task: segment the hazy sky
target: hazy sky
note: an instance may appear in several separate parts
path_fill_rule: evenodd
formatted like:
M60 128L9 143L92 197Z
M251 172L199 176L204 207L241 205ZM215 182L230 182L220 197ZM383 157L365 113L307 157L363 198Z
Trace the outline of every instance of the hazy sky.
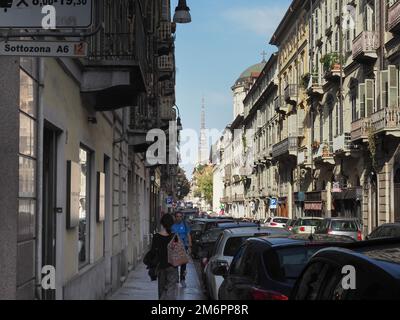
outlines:
M262 60L262 50L266 51L269 55L278 49L267 44L287 9L291 1L287 0L186 0L191 10L192 20L191 24L178 24L176 35L176 43L177 82L176 91L177 105L180 110L184 128L190 128L198 131L200 127L201 100L204 94L206 107L206 122L207 128L213 128L221 130L233 120L231 87L242 72L248 67ZM172 0L171 5L174 10L178 0ZM183 166L188 171L192 171L192 166Z

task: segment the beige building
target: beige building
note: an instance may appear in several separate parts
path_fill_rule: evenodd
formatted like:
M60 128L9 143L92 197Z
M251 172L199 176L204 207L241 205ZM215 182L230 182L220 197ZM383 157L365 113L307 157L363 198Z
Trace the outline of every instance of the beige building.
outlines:
M348 2L336 0L304 1L294 0L275 32L270 43L278 47L278 53L272 56L256 81L251 82L248 89L238 91L234 109L236 118L231 128L244 128L242 148L243 156L252 149L253 163L250 170L246 161L242 163L238 181L244 184L244 199L246 216L261 219L271 215L294 217L311 216L329 217L333 216L354 217L362 220L365 235L382 223L397 221L400 217L400 165L399 144L400 140L399 99L400 40L398 36L400 28L400 1L363 1L359 0ZM224 193L231 196L236 194L232 188L234 179L228 179ZM233 171L232 177L237 175L234 170L235 162L225 160L224 167ZM269 209L269 202L275 198L278 205L276 210ZM240 100L245 105L241 110Z

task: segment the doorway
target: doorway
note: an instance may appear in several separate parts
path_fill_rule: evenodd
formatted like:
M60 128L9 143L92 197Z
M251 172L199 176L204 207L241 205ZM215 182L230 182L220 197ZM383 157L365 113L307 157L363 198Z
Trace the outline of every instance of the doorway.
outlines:
M56 212L57 164L57 140L59 131L49 124L46 123L44 128L43 145L43 204L42 227L42 266L52 266L56 268ZM56 294L55 290L42 290L42 300L53 300L56 298Z

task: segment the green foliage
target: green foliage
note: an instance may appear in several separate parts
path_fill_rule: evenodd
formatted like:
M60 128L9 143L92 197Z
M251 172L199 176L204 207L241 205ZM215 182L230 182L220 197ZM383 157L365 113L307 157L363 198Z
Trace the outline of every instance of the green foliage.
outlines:
M304 74L301 78L301 84L304 89L308 89L306 88L308 87L311 76L311 74L309 73Z
M178 168L177 181L177 187L179 192L178 199L181 200L182 200L189 194L190 190L190 183L187 178L186 175L185 171L181 168Z
M368 130L368 147L372 163L372 167L376 170L377 169L376 158L377 147L376 142L376 137L374 131L372 127L371 126Z
M333 53L329 53L323 56L320 61L323 65L324 67L324 71L326 72L330 71L335 64L343 64L344 62L344 56L340 54L335 52Z
M197 183L197 188L194 192L195 197L202 197L210 204L212 204L213 194L213 170L212 166L202 166L201 170L196 170L195 174L195 178Z

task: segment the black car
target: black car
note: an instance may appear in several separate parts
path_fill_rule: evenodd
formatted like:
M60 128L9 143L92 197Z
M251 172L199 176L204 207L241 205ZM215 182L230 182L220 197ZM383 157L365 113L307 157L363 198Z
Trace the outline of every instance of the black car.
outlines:
M198 258L200 253L200 248L201 250L200 244L202 235L209 230L217 227L219 223L222 223L233 222L233 220L221 219L214 219L203 218L199 219L196 219L192 220L190 227L191 228L192 246L192 254L193 258Z
M376 228L371 234L366 237L367 240L379 239L384 238L389 238L400 237L400 223L387 223L389 224L384 224Z
M253 238L246 241L235 256L228 271L224 265L219 267L214 270L214 274L224 276L224 280L219 291L219 300L287 300L295 283L296 280L311 257L320 249L325 248L334 244L339 246L347 242L354 242L349 238L324 237L324 240L310 240L306 238L299 238L291 236L286 238L278 237Z
M400 300L400 238L397 239L365 241L359 244L351 244L346 248L328 248L320 251L314 255L307 265L298 279L292 292L291 299L300 300Z

